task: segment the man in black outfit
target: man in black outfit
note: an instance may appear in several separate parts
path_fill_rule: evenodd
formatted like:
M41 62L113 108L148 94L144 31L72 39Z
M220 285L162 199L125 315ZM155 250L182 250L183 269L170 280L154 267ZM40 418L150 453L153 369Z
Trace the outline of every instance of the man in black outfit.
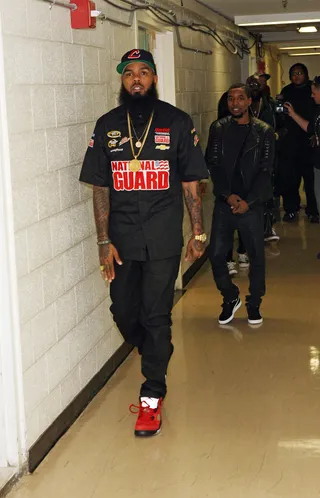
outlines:
M143 50L133 49L125 54L116 69L121 76L120 106L110 111L98 120L85 157L80 180L93 185L93 201L102 276L110 283L111 311L118 328L127 342L137 347L142 359L142 373L146 379L141 387L139 407L131 406L138 414L135 430L135 436L146 437L158 434L161 428L161 407L167 391L166 382L167 367L173 351L171 340L171 314L173 303L175 282L178 274L183 240L182 228L183 216L183 195L190 215L193 235L188 243L186 259L191 262L204 254L206 237L203 230L199 181L207 176L207 168L199 146L199 140L191 119L186 113L158 99L156 87L157 81L156 67L151 53Z
M301 178L303 178L307 201L306 214L312 223L319 223L319 215L314 190L313 152L310 143L309 137L290 116L286 115L285 126L288 131L281 144L277 183L278 187L283 198L283 203L285 214L282 221L291 222L297 220L300 207L300 199L299 190L301 182ZM316 106L311 96L312 90L307 67L303 64L298 63L291 67L290 72L290 76L291 84L284 87L281 93L284 101L290 103L293 107L298 115L307 121L311 122L316 110Z
M224 325L230 322L241 305L238 286L234 285L227 269L226 255L233 241L234 232L237 228L242 236L250 261L250 294L246 299L249 324L260 324L263 320L260 311L261 298L265 293L265 268L263 204L272 198L272 172L274 161L275 139L273 129L265 123L249 115L249 108L252 103L250 88L242 84L235 84L228 90L228 105L231 116L215 122L211 125L206 153L206 161L214 184L215 204L212 227L209 255L216 284L224 299L222 306L223 310L219 318L219 323Z

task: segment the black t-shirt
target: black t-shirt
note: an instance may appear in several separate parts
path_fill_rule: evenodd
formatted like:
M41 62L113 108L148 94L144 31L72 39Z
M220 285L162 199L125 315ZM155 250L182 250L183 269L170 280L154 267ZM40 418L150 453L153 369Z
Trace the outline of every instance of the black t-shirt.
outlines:
M142 167L138 172L130 171L129 164L133 157L130 145L126 110L124 105L114 109L98 120L85 157L79 181L98 186L110 188L109 236L119 252L121 257L125 259L144 261L148 255L152 260L168 258L180 254L183 243L182 225L183 219L183 203L181 182L189 182L207 178L208 172L198 141L198 137L191 119L187 114L165 102L157 100L154 106L154 117L145 145L139 157ZM135 127L139 135L144 131L142 122Z
M250 129L250 125L240 125L233 121L232 120L231 125L228 129L227 134L228 147L225 151L225 155L226 161L230 164L234 164L233 176L231 182L231 193L239 195L242 199L246 199L247 193L244 185L242 171L242 167L244 167L241 156L244 149L244 145Z
M306 85L298 86L291 84L283 88L282 93L285 102L291 103L296 113L308 121L312 121L316 107L312 95L311 82L308 82ZM308 138L306 134L296 122L289 116L285 114L285 127L288 131L285 141L290 141L291 146L299 147L302 141L307 144Z
M317 110L314 117L309 123L308 130L308 134L315 137L314 148L314 166L316 169L320 169L320 106L317 106Z

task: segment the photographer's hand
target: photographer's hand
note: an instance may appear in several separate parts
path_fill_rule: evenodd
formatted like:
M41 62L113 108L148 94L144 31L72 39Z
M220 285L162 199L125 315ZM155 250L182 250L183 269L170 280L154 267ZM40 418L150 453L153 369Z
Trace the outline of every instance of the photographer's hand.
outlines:
M294 109L292 105L288 102L287 101L284 105L288 112L288 114L302 129L306 132L308 131L309 121L306 120L297 114Z

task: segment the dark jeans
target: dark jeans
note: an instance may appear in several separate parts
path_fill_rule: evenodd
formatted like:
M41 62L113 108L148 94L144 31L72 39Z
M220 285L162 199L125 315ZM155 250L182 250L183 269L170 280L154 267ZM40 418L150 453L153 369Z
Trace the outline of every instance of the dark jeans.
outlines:
M172 351L171 336L171 314L173 303L175 282L178 275L180 260L180 255L167 259L152 261L148 260L143 262L124 260L122 266L116 265L116 277L110 287L110 293L112 304L110 308L115 322L124 338L129 343L138 347L139 352L142 356L142 373L146 379L141 388L140 396L164 398L166 394L166 385L165 376Z
M238 248L237 250L238 254L244 254L246 253L246 249L241 235L239 231L238 232ZM227 254L227 262L233 261L233 241L230 249Z
M299 189L303 177L307 202L306 211L306 215L315 215L318 213L316 200L314 192L314 174L312 158L312 149L305 143L295 143L291 141L285 142L281 150L277 174L277 191L282 195L284 210L289 213L298 212L300 208L300 198Z
M214 209L209 253L214 279L225 301L231 301L237 298L239 291L238 287L234 285L228 271L226 260L227 253L233 242L234 232L237 229L241 234L250 262L249 278L250 282L249 294L245 300L254 306L260 305L262 296L265 296L265 265L264 242L264 229L263 206L258 206L249 210L246 214L240 215L233 215L229 205L225 203L216 202Z

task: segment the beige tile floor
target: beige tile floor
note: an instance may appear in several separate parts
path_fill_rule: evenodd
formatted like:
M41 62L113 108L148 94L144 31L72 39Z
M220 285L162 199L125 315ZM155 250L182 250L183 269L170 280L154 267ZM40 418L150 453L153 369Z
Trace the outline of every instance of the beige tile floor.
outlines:
M281 244L267 247L268 269L268 293L263 305L265 324L259 329L249 329L243 307L230 328L219 328L216 318L220 310L220 298L212 282L210 270L207 264L190 285L188 291L175 308L173 333L176 351L169 369L169 393L165 403L162 434L148 441L133 438L134 417L128 413L128 403L135 402L140 378L138 355L133 354L120 369L32 476L25 476L9 498L205 498L320 498L320 263L315 256L320 249L320 228L301 221L298 226L284 226L278 229L282 237ZM237 278L244 295L248 281L244 275Z

